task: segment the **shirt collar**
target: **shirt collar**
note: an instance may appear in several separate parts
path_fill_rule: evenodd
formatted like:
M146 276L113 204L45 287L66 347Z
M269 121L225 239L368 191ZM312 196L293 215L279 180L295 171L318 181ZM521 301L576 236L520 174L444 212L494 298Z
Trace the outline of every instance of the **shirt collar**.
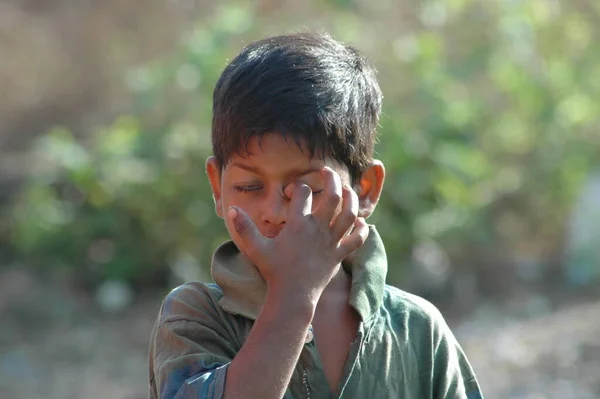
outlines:
M213 255L211 271L214 280L223 292L223 296L219 302L220 307L230 313L240 315L253 320L258 317L266 296L266 284L258 270L238 249L231 240L221 245ZM369 235L365 243L357 250L343 261L342 265L345 271L351 275L352 280L349 303L359 314L364 322L379 309L382 303L387 269L387 260L384 245L374 225L369 225Z

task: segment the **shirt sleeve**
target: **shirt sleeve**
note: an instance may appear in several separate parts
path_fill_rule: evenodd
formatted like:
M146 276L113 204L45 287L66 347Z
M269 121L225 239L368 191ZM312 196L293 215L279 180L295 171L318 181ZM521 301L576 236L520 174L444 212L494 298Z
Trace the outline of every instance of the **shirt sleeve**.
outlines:
M149 353L150 399L219 399L223 397L227 369L237 350L236 328L226 321L226 317L209 296L196 291L172 293L168 295L164 302L152 332Z
M435 339L433 368L434 398L439 399L463 398L472 399L483 399L479 385L474 372L463 350L448 326L440 315L437 321L437 330L434 335Z

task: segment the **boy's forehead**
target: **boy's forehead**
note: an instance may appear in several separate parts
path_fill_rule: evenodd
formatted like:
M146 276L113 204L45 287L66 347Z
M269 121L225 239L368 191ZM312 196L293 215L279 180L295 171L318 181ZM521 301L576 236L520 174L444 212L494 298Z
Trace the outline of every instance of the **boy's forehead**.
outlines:
M246 144L238 152L234 153L228 163L228 165L235 164L240 162L245 164L258 165L265 167L292 168L304 167L309 168L321 168L325 166L331 167L339 173L348 174L347 168L328 155L324 157L322 151L316 151L312 154L304 140L296 140L295 138L276 133L269 133L264 135L256 137L251 137Z
M232 158L240 158L249 161L255 162L264 159L270 159L285 158L289 160L302 161L309 163L322 163L325 159L320 152L312 154L304 140L287 137L283 135L274 133L269 133L263 135L250 137L247 142L239 148L239 150L232 154Z

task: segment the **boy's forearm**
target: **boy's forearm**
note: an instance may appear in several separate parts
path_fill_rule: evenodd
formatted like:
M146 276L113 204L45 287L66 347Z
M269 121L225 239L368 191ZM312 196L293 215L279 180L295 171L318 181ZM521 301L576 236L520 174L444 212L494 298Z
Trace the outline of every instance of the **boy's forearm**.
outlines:
M228 369L225 384L224 399L231 399L252 398L281 399L284 395L305 342L306 335L314 314L315 306L311 303L303 302L279 296L268 295L263 309L256 321L246 341L239 352L232 361Z

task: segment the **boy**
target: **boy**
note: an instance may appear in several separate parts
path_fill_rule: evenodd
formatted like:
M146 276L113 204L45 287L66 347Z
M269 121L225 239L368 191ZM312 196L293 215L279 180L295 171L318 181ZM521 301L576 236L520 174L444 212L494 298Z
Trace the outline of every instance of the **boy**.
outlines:
M375 228L364 223L378 202L384 179L384 164L372 158L382 97L372 66L354 50L325 35L299 34L269 38L249 45L226 67L214 90L212 139L214 155L205 163L218 215L224 220L232 240L221 245L213 255L212 274L216 284L187 283L166 295L152 333L149 358L150 372L150 399L193 398L481 398L476 378L464 354L437 309L424 300L385 284L387 261L383 244Z

